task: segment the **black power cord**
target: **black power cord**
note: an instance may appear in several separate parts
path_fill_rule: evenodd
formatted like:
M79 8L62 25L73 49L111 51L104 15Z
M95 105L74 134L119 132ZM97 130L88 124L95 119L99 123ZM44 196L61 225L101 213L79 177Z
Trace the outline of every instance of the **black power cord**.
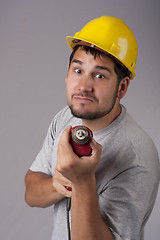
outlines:
M67 203L66 207L67 213L67 221L68 235L68 240L71 240L71 238L70 225L69 214L71 207L71 198L67 198Z

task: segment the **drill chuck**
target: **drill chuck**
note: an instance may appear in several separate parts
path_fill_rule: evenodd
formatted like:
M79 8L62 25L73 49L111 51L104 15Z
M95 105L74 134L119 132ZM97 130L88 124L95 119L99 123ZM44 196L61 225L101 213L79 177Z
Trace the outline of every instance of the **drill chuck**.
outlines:
M87 156L91 154L91 148L89 144L90 140L93 135L92 131L88 128L84 126L76 126L71 129L71 135L70 142L73 148L73 151L79 156Z

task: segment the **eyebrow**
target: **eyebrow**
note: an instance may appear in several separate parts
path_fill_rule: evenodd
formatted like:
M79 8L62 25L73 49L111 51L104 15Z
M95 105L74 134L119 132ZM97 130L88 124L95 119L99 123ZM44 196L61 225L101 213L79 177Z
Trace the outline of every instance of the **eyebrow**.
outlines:
M108 67L100 66L96 66L96 69L103 70L108 71L106 72L112 73L112 72Z
M112 71L107 67L99 65L98 65L94 67L96 68L94 69L100 70L104 70L112 74ZM72 63L77 63L81 65L83 64L83 62L77 59L73 59Z
M71 62L73 63L77 63L81 65L83 64L83 62L77 59L75 59Z

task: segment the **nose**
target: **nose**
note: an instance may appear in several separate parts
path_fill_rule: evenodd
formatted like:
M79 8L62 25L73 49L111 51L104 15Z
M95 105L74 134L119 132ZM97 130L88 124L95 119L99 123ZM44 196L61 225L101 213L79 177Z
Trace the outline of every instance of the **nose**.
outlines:
M87 75L87 76L82 75L84 76L80 79L79 84L79 91L84 92L92 92L93 90L93 81L91 77Z

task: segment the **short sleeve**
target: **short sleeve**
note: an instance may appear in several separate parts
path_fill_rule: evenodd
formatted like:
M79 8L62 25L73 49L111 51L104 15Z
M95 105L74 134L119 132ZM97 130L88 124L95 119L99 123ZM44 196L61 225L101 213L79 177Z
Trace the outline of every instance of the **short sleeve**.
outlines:
M54 144L55 133L53 129L53 121L49 127L46 138L45 139L42 147L36 158L32 164L30 168L31 171L38 172L42 172L48 175L52 176L52 151Z
M99 196L99 205L101 214L106 224L110 229L113 235L115 240L139 240L143 239L143 234L144 226L152 210L158 189L158 184L154 182L153 178L148 171L141 167L134 167L121 173L113 179L108 183Z

